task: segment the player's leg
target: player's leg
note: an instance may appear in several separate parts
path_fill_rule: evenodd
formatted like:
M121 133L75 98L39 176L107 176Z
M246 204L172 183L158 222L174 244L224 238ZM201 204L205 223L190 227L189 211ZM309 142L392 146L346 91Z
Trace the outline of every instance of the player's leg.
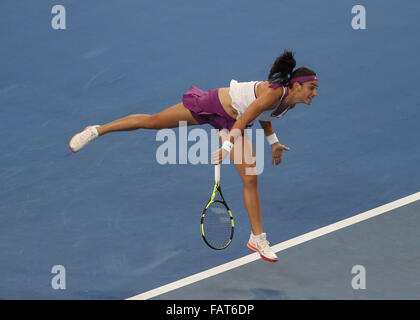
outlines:
M115 131L128 131L140 129L156 129L173 128L178 127L180 121L186 121L188 125L198 125L197 121L192 116L190 111L186 108L182 102L181 102L162 111L156 114L151 115L147 114L135 114L124 117L98 127L97 129L100 136L107 133Z
M179 121L185 121L189 125L197 125L198 123L193 117L190 111L181 102L154 115L142 114L133 114L111 122L101 126L92 126L88 127L83 131L73 136L69 144L70 149L74 152L78 152L88 144L98 137L107 133L117 131L129 131L143 128L144 129L158 129L179 127Z
M245 131L244 135L236 140L233 148L230 154L231 159L234 163L237 170L243 182L243 189L244 203L247 210L252 232L250 239L247 245L250 249L259 252L262 258L273 262L277 261L277 257L266 239L266 235L263 231L261 215L260 197L258 187L258 179L255 153L251 141ZM221 139L223 142L226 133L221 132Z
M243 136L239 137L235 142L234 146L230 154L231 160L234 164L243 182L243 189L244 203L247 210L253 234L261 234L263 231L261 217L261 213L260 200L258 188L258 177L256 168L255 155L251 142L245 131ZM222 141L225 134L227 133L222 131L221 136Z

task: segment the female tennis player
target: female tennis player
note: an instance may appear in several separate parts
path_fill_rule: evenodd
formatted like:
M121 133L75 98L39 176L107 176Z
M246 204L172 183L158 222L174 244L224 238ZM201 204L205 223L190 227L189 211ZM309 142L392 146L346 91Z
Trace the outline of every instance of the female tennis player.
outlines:
M212 155L212 163L219 164L229 153L243 182L244 203L247 210L252 231L247 245L249 249L258 252L263 259L274 262L278 259L268 242L262 226L258 180L255 161L235 161L235 148L240 149L240 159L255 159L254 150L251 142L244 130L258 120L272 149L272 163L276 165L281 164L283 151L289 151L289 148L281 144L273 130L271 122L283 115L298 103L311 104L313 98L317 96L318 82L315 72L305 67L301 67L295 70L296 63L293 52L284 51L275 61L271 68L267 81L238 82L231 79L230 87L220 88L208 91L204 91L194 86L184 94L182 102L172 106L156 114L133 114L103 125L89 126L83 131L73 136L69 144L71 152L77 152L98 137L110 132L119 131L127 131L139 129L161 129L178 127L180 121L186 121L188 125L210 124L215 128L229 133L221 138L223 146Z

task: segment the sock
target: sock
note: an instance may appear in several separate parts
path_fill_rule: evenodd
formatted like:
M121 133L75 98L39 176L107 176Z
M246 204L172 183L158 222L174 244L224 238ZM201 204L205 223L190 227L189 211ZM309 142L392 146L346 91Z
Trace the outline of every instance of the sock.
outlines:
M94 130L95 136L96 137L100 136L99 135L97 128L98 127L100 126L98 125L93 125L95 126L91 126L96 130Z
M254 235L251 231L251 239L256 240L258 240L262 238L264 234L265 233L263 233L256 235Z

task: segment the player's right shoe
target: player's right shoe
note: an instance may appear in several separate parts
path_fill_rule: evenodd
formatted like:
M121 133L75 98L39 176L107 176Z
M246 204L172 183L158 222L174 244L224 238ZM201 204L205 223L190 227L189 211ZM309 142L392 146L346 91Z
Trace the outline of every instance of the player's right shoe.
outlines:
M72 152L77 152L79 151L99 136L98 132L96 128L99 125L94 125L96 126L90 126L86 127L83 131L74 135L70 141L69 146Z
M277 262L278 258L274 251L272 249L269 245L269 243L266 239L266 233L262 233L262 234L256 236L251 233L251 235L247 245L248 248L259 253L262 258L268 261L273 262Z

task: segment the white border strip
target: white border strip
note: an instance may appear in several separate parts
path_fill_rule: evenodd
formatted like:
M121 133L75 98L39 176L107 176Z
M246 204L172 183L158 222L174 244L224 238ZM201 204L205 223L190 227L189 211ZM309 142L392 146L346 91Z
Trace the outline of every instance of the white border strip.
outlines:
M280 243L271 247L276 252L278 252L335 231L357 223L371 218L390 211L413 202L420 200L420 192L408 196L400 199L362 213L321 228L294 238ZM163 294L199 281L213 276L254 261L260 259L259 253L253 253L246 256L207 270L154 289L129 298L126 300L145 300Z

